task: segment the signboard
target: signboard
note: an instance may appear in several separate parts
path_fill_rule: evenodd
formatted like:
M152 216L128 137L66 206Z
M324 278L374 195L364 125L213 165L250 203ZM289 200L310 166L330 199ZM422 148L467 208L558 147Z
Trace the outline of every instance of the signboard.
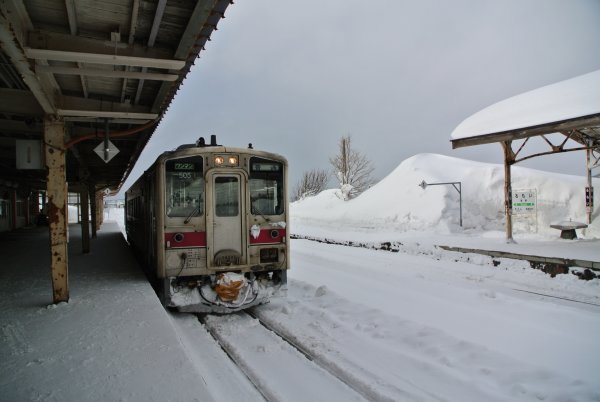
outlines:
M16 169L45 169L43 157L42 143L38 140L15 140L16 148Z
M535 214L537 207L537 189L523 189L519 190L512 190L512 212L514 215L523 214Z
M120 152L119 151L117 147L109 140L108 141L108 148L105 149L104 145L104 141L103 141L94 148L94 152L103 160L107 163L116 155Z
M593 187L585 187L585 193L586 203L586 207L591 208L593 208Z

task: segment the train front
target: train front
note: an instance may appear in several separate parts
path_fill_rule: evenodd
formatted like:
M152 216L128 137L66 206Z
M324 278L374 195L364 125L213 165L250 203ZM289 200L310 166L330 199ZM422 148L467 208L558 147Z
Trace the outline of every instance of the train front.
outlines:
M183 149L167 155L160 164L158 210L162 210L162 224L156 225L161 243L157 245L158 276L162 284L163 304L187 312L228 313L266 302L270 297L285 295L289 262L289 246L287 191L286 187L287 161L279 155L252 150L211 146Z

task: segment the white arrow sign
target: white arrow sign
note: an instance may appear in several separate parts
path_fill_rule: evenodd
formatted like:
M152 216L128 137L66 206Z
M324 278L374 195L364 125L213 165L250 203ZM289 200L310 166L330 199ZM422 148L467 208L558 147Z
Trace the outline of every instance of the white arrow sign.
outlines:
M105 150L104 144L104 140L94 148L94 152L103 160L107 163L116 155L120 152L119 151L117 147L109 140L108 141L108 146Z

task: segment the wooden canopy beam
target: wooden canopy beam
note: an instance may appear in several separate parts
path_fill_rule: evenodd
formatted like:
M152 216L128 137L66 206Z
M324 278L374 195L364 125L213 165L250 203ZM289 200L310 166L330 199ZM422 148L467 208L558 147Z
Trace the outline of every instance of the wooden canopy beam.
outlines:
M588 127L600 126L600 114L593 115L535 126L523 128L507 131L451 140L452 148L455 149L464 147L509 141L513 141L546 134L566 132L572 130L577 130Z

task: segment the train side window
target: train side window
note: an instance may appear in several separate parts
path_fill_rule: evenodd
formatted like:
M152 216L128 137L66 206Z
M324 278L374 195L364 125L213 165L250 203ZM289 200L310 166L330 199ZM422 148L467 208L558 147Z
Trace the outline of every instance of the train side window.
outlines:
M166 212L168 217L191 217L204 215L204 194L205 184L203 176L203 164L202 157L198 156L170 160L165 163L165 179Z
M262 158L254 157L250 159L250 172L249 181L251 204L251 213L255 215L280 215L284 213L284 180L283 163Z
M229 217L238 216L239 212L239 201L240 197L239 192L239 185L237 177L215 177L215 186L214 190L215 194L215 214L220 217Z

